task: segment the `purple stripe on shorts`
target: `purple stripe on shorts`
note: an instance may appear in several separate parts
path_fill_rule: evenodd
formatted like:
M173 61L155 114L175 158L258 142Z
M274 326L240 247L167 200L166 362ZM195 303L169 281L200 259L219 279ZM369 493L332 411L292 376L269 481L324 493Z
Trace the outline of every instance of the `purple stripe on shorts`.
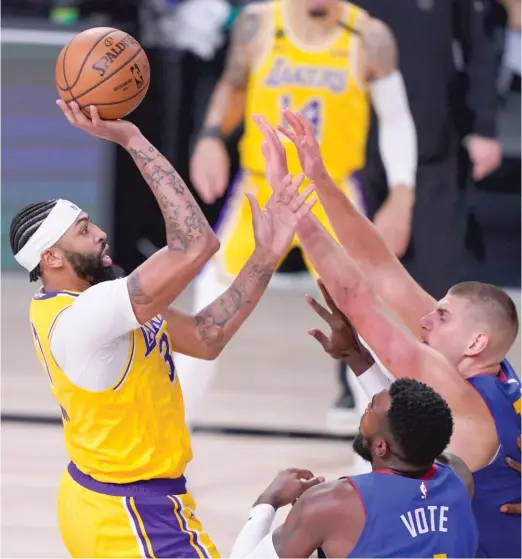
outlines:
M94 492L116 497L139 496L149 497L170 495L174 494L179 495L186 493L186 480L184 476L172 479L153 479L121 484L100 482L87 475L80 471L74 463L70 462L68 466L68 471L73 480L84 488Z
M132 506L130 501L131 497L125 497L125 505L134 525L134 529L140 541L146 558L150 558L152 557L148 549L147 543L145 539L141 529L140 524Z
M244 175L244 171L239 170L236 174L233 180L229 189L227 189L225 201L218 217L214 226L214 231L218 236L220 232L220 229L228 214L232 203L236 195Z
M151 545L154 556L160 558L199 558L200 556L197 551L191 544L189 532L185 531L184 521L178 499L172 496L178 505L177 512L182 524L178 520L174 510L175 506L174 501L167 497L148 499L144 497L134 498L134 504L142 522ZM208 556L202 547L198 545L201 553L204 557ZM193 535L193 542L196 543L196 539Z

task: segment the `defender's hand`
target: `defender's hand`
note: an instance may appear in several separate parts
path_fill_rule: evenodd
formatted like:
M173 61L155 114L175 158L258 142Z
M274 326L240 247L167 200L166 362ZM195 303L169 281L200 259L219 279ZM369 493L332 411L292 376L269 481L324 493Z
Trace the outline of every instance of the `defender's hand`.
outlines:
M324 176L327 172L325 168L319 144L315 136L313 128L309 121L300 113L293 113L286 108L283 112L283 116L291 128L291 131L278 124L277 130L293 142L296 147L302 169L306 175L310 180L315 181Z
M264 137L264 141L261 147L265 162L265 177L269 185L273 191L281 191L285 186L284 182L288 174L288 168L286 152L275 130L262 115L254 115L253 119Z
M306 201L315 187L312 185L299 194L299 188L304 178L301 174L295 179L289 174L283 182L282 191L274 192L263 210L261 210L257 201L252 194L246 194L251 206L254 232L256 247L270 252L278 260L286 254L294 237L299 221L308 214L316 201L316 197L307 203Z
M224 142L217 138L203 138L197 142L195 149L190 161L190 177L194 187L203 201L208 204L213 204L225 194L229 181L229 167L230 163L228 154Z
M308 489L325 481L324 477L318 476L314 476L312 472L304 469L290 468L279 473L268 487L257 500L255 505L264 504L269 504L276 509L290 504L294 504L301 495Z
M74 126L83 130L94 136L117 143L126 148L132 138L141 135L140 130L135 125L128 121L122 120L104 120L100 119L96 106L89 106L90 119L80 110L79 106L75 101L68 104L58 99L56 102L69 122Z
M325 300L331 312L321 305L312 297L308 295L306 299L308 303L312 308L331 328L331 333L329 337L319 329L312 329L308 333L318 341L326 352L334 359L343 361L351 368L355 375L361 374L368 370L375 362L374 358L366 347L361 344L356 331L350 321L339 309L334 302L321 280L318 280L318 285Z

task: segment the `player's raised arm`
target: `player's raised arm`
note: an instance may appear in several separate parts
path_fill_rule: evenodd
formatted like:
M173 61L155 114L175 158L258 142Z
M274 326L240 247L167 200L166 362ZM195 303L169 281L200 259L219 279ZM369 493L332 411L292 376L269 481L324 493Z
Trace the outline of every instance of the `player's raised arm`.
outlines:
M267 7L258 2L245 7L235 21L225 69L215 88L210 101L205 119L190 164L190 173L192 182L205 203L213 203L224 194L229 180L229 160L224 140L240 123L244 115L246 97L245 92L249 76L251 63L255 52L259 48L262 26Z
M373 224L355 208L329 175L324 165L319 145L314 137L312 127L302 115L284 111L284 117L293 129L289 131L279 127L279 131L289 137L296 145L303 170L314 183L320 200L340 242L350 255L356 262L379 297L389 305L415 335L420 336L419 320L434 309L436 301L417 284L390 250Z
M193 317L173 308L162 312L166 319L177 352L207 360L216 358L254 309L268 286L269 282L279 263L287 253L296 231L299 221L307 216L316 199L305 202L314 187L310 187L300 194L299 189L304 177L302 175L293 180L289 175L281 190L273 194L262 212L254 197L248 195L252 211L255 242L255 250L228 290Z
M462 393L471 390L466 382L451 371L449 363L441 355L419 342L412 334L395 321L389 308L377 295L356 261L337 243L312 214L307 214L298 224L297 233L307 255L336 305L352 322L358 332L393 376L414 378L431 386L446 398L455 412L462 407ZM267 176L274 191L278 191L281 187L279 176L286 162L285 151L275 131L261 116L256 121L265 139L264 153L267 167ZM313 136L306 135L302 139L295 137L296 145L312 145L316 142ZM318 164L318 159L301 160L305 173ZM341 195L350 207L348 200Z
M219 248L219 242L186 185L172 166L146 139L133 124L125 121L101 121L95 108L91 106L91 120L87 119L82 113L76 103L71 103L69 107L63 102L57 102L70 123L96 136L118 143L130 153L155 196L164 218L167 238L167 246L152 256L131 274L127 280L128 291L136 319L142 324L148 321L171 303Z

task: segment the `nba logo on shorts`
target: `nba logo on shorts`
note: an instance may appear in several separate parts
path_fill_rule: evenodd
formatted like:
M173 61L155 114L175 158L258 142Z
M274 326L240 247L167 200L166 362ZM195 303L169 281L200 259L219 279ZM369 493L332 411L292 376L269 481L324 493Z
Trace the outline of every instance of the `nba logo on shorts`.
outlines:
M427 498L428 490L426 485L423 481L420 485L421 497L424 500L428 499Z

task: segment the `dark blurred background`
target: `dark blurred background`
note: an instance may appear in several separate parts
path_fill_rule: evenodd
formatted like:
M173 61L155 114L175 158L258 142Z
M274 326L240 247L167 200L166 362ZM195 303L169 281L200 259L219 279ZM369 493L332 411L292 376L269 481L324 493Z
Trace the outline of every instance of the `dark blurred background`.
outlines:
M76 133L63 121L54 104L54 62L63 45L80 29L105 25L126 29L142 43L150 59L152 75L150 90L143 103L130 117L150 140L170 159L187 182L189 155L201 124L208 99L223 67L230 27L239 9L247 0L229 0L230 14L222 29L223 43L205 56L178 48L172 38L175 33L175 12L187 0L3 0L2 9L2 248L7 249L8 225L13 214L25 203L47 197L66 196L83 206L110 232L116 259L129 272L158 247L164 245L164 226L154 200L128 156L121 150ZM520 76L514 75L499 93L498 129L503 151L502 166L485 180L475 185L464 169L462 181L468 210L467 250L467 277L510 287L520 288L521 240ZM503 53L506 11L496 0L489 0L488 31L495 39L499 62ZM288 273L303 271L299 253L291 253L281 271ZM240 133L239 129L229 141L233 174L237 166L236 146ZM16 269L9 250L2 250L2 269ZM202 205L206 213L214 223L222 202L210 207ZM372 11L371 0L360 0L359 4Z

